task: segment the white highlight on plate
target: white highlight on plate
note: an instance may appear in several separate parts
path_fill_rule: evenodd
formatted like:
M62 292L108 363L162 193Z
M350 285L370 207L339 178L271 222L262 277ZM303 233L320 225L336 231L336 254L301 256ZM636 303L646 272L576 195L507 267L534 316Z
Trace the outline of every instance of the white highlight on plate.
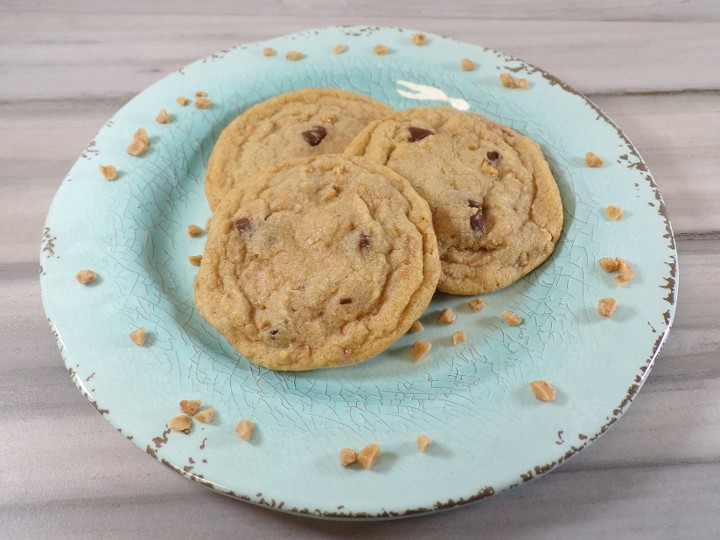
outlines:
M422 85L406 81L396 80L398 86L397 91L402 97L415 100L428 100L441 101L446 103L451 107L461 111L466 111L470 109L469 103L463 99L450 97L442 90L436 87ZM405 89L399 88L404 86Z

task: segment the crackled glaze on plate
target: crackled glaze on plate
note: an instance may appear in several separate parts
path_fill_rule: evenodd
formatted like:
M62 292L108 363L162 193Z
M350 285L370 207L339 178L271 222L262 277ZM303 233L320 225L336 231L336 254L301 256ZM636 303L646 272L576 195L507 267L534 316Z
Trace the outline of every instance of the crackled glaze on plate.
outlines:
M552 469L594 440L619 418L643 383L672 322L677 286L677 255L662 199L643 161L629 141L592 103L547 73L501 53L430 34L426 46L412 45L413 30L345 27L309 31L223 51L179 70L136 96L103 127L64 180L51 207L41 247L41 282L45 309L73 380L96 408L133 443L178 472L225 494L283 511L323 517L378 518L409 515L456 506L520 484ZM188 264L187 256L202 253L205 237L191 238L184 232L190 223L203 225L210 214L203 192L203 174L212 145L226 124L248 107L286 90L323 86L360 92L399 108L438 104L480 112L534 138L542 145L564 198L565 226L555 253L544 265L510 287L484 296L488 306L476 314L467 307L469 298L437 295L423 318L424 332L404 337L379 357L358 366L313 372L278 373L254 366L240 356L195 312L192 282L197 268ZM180 399L200 399L218 412L211 424L196 423L189 434L168 431ZM372 470L338 466L338 451L345 446L359 448L371 442L381 443L383 455ZM602 256L625 257L637 271L637 278L621 288L596 263ZM559 391L556 402L537 402L527 384L536 379L549 380ZM151 149L139 159L124 152L138 127L148 130ZM176 95L191 97L200 89L214 102L209 110L177 105ZM409 346L418 336L433 342L432 351L419 363L410 362ZM595 307L599 297L615 296L621 305L611 320L598 317ZM504 70L529 80L530 90L502 88L498 76ZM249 444L232 431L241 418L252 418L258 429ZM85 267L96 271L100 279L86 287L75 282L75 273ZM603 209L611 203L624 207L625 217L616 223L606 220ZM149 332L146 346L132 344L127 334L141 325ZM606 158L605 167L587 168L582 158L588 150ZM459 314L453 325L437 324L437 315L446 306ZM501 315L506 308L524 317L522 326L507 327ZM105 181L97 167L113 163L120 173L117 181ZM418 451L414 440L421 431L435 441L425 454ZM468 342L453 347L451 333L463 329ZM162 107L173 117L168 125L153 120ZM284 58L287 50L303 51L305 58L292 62ZM463 72L460 59L472 58L477 69ZM390 47L386 56L371 53L379 42ZM331 54L338 42L349 46L344 54ZM262 55L265 46L279 51L273 58Z

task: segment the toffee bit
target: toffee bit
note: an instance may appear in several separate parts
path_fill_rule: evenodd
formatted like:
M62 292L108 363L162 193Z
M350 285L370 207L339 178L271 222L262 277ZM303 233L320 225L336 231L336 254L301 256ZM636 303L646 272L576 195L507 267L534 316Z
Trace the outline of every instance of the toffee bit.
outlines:
M171 118L166 109L161 109L156 118L156 122L163 124L169 123L171 120Z
M481 165L481 172L484 174L492 176L497 176L499 173L498 169L494 167L484 160Z
M510 311L504 310L502 314L503 318L508 325L513 326L518 326L523 323L523 318Z
M441 312L437 320L440 324L452 324L456 319L456 314L449 308L444 308Z
M379 444L375 443L371 443L364 447L357 455L357 461L361 464L364 469L369 469L373 467L373 466L379 458L381 453L381 449Z
M475 69L475 65L473 61L472 60L467 58L463 58L460 63L461 69L465 71L471 71Z
M417 436L416 443L419 451L424 453L432 443L431 439L422 433Z
M116 180L118 175L115 165L100 165L99 168L100 171L106 180L111 181Z
M510 89L515 88L519 88L527 90L529 88L529 84L527 80L523 78L518 79L514 78L511 74L507 73L500 73L500 81L502 86Z
M133 139L133 140L126 150L128 154L133 155L131 156L139 157L146 153L148 149L148 143L144 142L140 139Z
M421 332L424 328L421 322L420 321L416 321L414 322L413 322L408 332L410 333L414 333Z
M275 49L268 47L266 48L264 48L262 52L265 57L272 57L276 55L276 53Z
M604 161L601 157L597 155L592 152L587 152L584 159L587 166L594 168L598 168L604 166Z
M623 208L619 206L613 205L609 205L605 210L606 217L611 221L615 221L619 220L623 218Z
M357 461L357 454L355 450L351 448L343 448L339 454L339 460L341 466L345 467L354 463Z
M416 33L412 38L412 42L416 45L421 46L426 44L427 42L427 38L425 34L421 33Z
M244 419L236 426L235 430L236 434L243 440L247 442L251 439L255 429L255 425L250 419Z
M203 256L201 255L192 255L188 257L188 259L189 263L194 266L200 266L202 261Z
M618 272L618 277L617 275L614 282L618 285L623 286L636 277L636 273L630 264L624 259L619 257L615 258L607 257L603 257L598 260L599 264L603 270L609 273L614 272Z
M139 140L146 144L149 144L149 137L146 130L143 128L138 128L134 134L133 135L133 140Z
M389 51L389 47L383 44L378 44L373 48L372 52L377 55L386 55Z
M599 300L597 306L597 310L600 315L607 318L611 317L619 305L617 300L612 297L606 297Z
M344 53L347 49L347 46L344 44L339 44L332 49L332 53L336 55Z
M270 322L266 320L262 320L257 324L257 328L258 330L262 330L270 326Z
M197 109L210 109L212 106L213 101L209 99L204 97L196 97L194 104Z
M619 273L615 280L615 284L622 286L626 285L630 281L636 277L636 273L629 263L625 260L621 258L617 258L616 260L618 264L618 271Z
M198 410L202 403L202 400L181 400L179 403L179 410L183 413L187 415L194 415Z
M337 186L331 185L333 186L326 186L319 194L321 199L325 202L327 202L334 199L338 196L339 192ZM332 171L337 174L335 170L337 167Z
M536 399L543 401L554 401L556 398L556 389L548 382L544 380L531 381L530 386L531 390Z
M195 94L196 97L207 97L207 92L203 91L196 91Z
M483 309L486 305L484 299L480 298L476 298L474 299L468 303L469 308L474 312L477 312Z
M207 423L211 422L214 417L215 412L214 408L208 408L193 414L193 418L203 423Z
M301 52L297 51L290 51L286 53L286 59L289 61L296 61L301 60L304 56L305 55Z
M508 73L501 73L500 76L500 81L502 86L506 88L515 88L516 86L516 82L513 76Z
M452 341L453 345L456 345L461 344L467 341L467 336L465 332L461 330L455 332L452 336Z
M411 354L412 360L416 362L420 360L429 352L432 347L432 345L429 341L420 339L414 342L411 348Z
M178 96L176 99L176 101L179 105L184 107L185 106L189 103L189 99L183 96Z
M610 257L603 257L598 260L599 264L604 271L609 273L619 271L620 265L618 259Z
M199 236L203 233L203 229L198 226L194 224L192 224L187 226L187 234L191 237L195 237Z
M86 285L96 281L98 276L93 270L87 269L79 271L76 275L76 280L81 284Z
M140 327L129 334L131 341L136 344L141 346L145 345L146 341L146 333L144 327Z
M171 419L169 426L173 431L179 431L188 432L192 426L192 420L190 416L184 415L180 415Z

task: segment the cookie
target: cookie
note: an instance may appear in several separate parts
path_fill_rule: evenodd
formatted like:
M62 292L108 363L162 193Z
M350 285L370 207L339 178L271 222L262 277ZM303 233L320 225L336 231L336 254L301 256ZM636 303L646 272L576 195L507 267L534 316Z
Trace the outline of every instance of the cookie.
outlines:
M404 334L428 306L441 272L430 208L406 180L384 166L338 155L325 155L286 163L246 179L227 194L217 208L209 228L206 248L195 283L195 302L200 313L234 348L254 363L271 369L296 371L353 364L375 356Z
M268 167L297 158L333 153L342 153L349 142L372 121L394 112L390 107L362 95L341 90L321 88L312 88L282 94L255 105L239 116L224 129L213 149L208 165L205 182L206 194L211 208L215 209L222 198L234 185Z
M442 270L439 291L455 294L478 294L505 287L540 265L552 252L562 230L563 214L559 190L539 145L527 137L477 114L439 107L422 107L404 111L372 123L353 140L346 150L346 155L358 156L389 167L406 178L429 203L438 240Z

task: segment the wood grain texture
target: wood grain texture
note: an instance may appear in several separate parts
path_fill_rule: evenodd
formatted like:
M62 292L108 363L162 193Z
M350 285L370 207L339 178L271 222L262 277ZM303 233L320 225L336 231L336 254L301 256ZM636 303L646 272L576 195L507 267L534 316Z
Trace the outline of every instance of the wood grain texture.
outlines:
M91 12L63 13L29 12L13 13L0 17L0 69L3 73L4 87L0 102L44 99L85 100L90 97L125 96L134 95L162 76L197 59L236 45L312 28L343 24L381 24L387 26L411 26L403 16L390 18L326 16L321 13L279 18L265 15L197 15L170 10L161 16L145 16L121 12L105 15ZM720 63L716 62L716 52L709 44L712 35L720 34L720 23L672 22L490 20L483 17L452 19L441 16L414 21L417 28L502 51L545 69L585 93L614 93L717 89L720 85ZM22 30L31 27L32 33Z
M720 133L720 3L710 0L620 2L531 1L523 0L474 2L458 0L372 3L366 0L356 2L255 0L203 3L187 0L128 3L93 0L63 2L7 0L0 4L0 227L5 234L0 269L0 400L4 414L0 440L5 462L0 473L0 538L222 538L227 537L272 538L364 537L371 538L587 538L716 538L720 527L720 401L720 330L720 183L716 182ZM92 408L71 383L43 313L37 279L40 236L47 211L62 178L101 125L127 100L159 78L193 60L229 46L319 26L357 23L415 27L501 50L543 67L588 95L627 133L647 162L664 195L677 236L680 259L680 293L675 325L647 382L630 409L611 431L562 467L542 479L459 510L416 519L384 523L330 523L284 515L227 499L184 479L135 448Z
M138 15L165 15L169 13L192 13L200 16L219 15L271 16L275 18L293 18L310 13L349 18L371 16L376 20L401 16L405 21L434 19L439 15L452 19L504 19L616 21L698 21L703 22L720 21L720 5L706 0L637 0L630 2L619 0L609 0L602 3L571 0L551 0L540 2L529 0L494 0L479 2L468 0L456 0L449 4L441 4L436 0L403 0L379 3L368 0L245 0L241 3L231 0L216 0L210 3L199 3L194 0L157 0L149 5L131 3L119 4L111 0L94 1L72 0L64 2L61 9L53 2L45 0L6 0L0 7L0 12L15 13L124 13Z

